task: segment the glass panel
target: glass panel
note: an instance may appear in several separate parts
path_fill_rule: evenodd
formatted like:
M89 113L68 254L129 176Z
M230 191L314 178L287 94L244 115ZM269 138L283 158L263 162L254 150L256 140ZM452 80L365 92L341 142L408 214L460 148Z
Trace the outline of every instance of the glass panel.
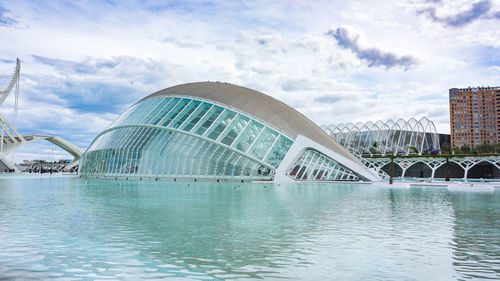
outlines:
M175 119L169 126L169 127L174 128L178 128L193 112L198 106L201 102L202 101L193 100L189 105L185 107L185 108Z
M266 128L265 130L260 136L256 142L253 146L250 152L251 155L258 159L262 159L273 144L275 140L278 135L278 133L273 130L269 128Z
M210 108L213 104L203 102L196 110L185 122L181 127L180 129L184 130L189 132L199 121L206 113Z
M233 144L233 147L243 152L246 152L257 136L263 127L263 125L253 120L252 120L250 124L247 127L241 134L235 144Z
M167 114L164 119L160 121L159 125L164 126L168 126L171 121L176 117L191 100L189 99L183 99L168 113Z
M219 106L214 106L203 118L195 128L194 127L194 132L199 135L203 135L204 133L211 125L217 118L219 115L223 110L223 108Z
M327 180L331 181L336 180L359 180L359 177L350 170L342 166L336 161L314 150L307 149L300 158L287 174L288 176L293 178L296 180Z
M154 98L146 100L142 102L141 101L141 106L138 107L138 114L133 117L130 124L136 124L140 122L143 118L146 115L152 111L156 105L159 100L158 98Z
M119 124L132 113L137 105L138 104L131 106L115 120L109 127L110 128L118 125Z
M143 109L140 115L138 115L134 122L135 124L139 124L143 121L145 116L147 116L153 112L154 110L160 102L161 102L162 98L152 98L145 101L151 101L150 105L146 108Z
M141 123L149 123L147 122L156 115L166 104L170 102L172 98L168 97L167 98L163 98L159 99L159 101L154 109L152 110L143 118Z
M235 116L236 114L235 112L228 110L226 110L217 120L207 133L206 132L205 136L213 140L216 140L217 138L231 122Z
M160 120L182 99L180 98L174 98L166 105L153 117L149 121L148 120L146 124L157 125Z
M122 122L118 125L122 125L133 124L135 119L137 119L140 114L144 111L144 108L146 108L154 101L150 100L146 100L146 101L136 104L135 107L126 118L124 118Z
M257 179L270 179L269 173L259 163L230 150L226 147L207 141L206 139L158 128L127 127L112 130L102 135L95 140L86 152L82 155L80 171L82 176L94 175L98 176L149 177L185 177L198 178L202 177L217 178L231 178L235 176Z
M224 134L221 138L221 142L226 145L230 146L236 138L241 132L245 127L249 121L248 117L241 115L237 115L236 119L224 133Z
M274 167L277 167L281 162L288 151L292 144L292 141L287 138L283 136L280 136L280 137L270 152L265 161L266 162Z

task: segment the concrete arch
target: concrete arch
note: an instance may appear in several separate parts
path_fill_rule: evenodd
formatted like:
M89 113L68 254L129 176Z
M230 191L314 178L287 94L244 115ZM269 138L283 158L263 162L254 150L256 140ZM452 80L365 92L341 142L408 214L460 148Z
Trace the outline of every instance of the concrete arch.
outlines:
M66 171L78 165L79 160L84 151L80 148L73 144L60 137L56 136L36 134L32 134L30 135L23 135L20 137L16 137L12 138L8 137L4 137L2 141L2 145L3 149L1 154L0 161L4 163L8 167L13 170L18 171L14 164L6 159L5 155L18 149L30 143L35 141L44 140L49 142L59 147L73 156L74 158L65 168Z
M468 170L467 178L480 178L487 179L493 177L493 175L498 174L500 170L496 164L488 160L484 160L479 162L478 162L474 165Z
M424 161L417 161L412 163L404 169L404 173L402 177L417 177L422 178L427 177L432 178L433 176L433 168L430 166ZM416 167L423 167L423 169L421 168L418 174L414 173L411 173ZM424 172L424 169L425 169L427 169L427 172Z
M403 169L398 163L394 162L394 177L401 177L403 173ZM391 175L391 164L390 162L380 167L380 171L381 170L386 173L386 174Z
M74 157L73 161L67 165L66 169L70 169L76 166L80 158L84 151L82 149L60 137L56 136L36 134L21 135L0 113L0 160L7 168L18 171L15 164L6 159L5 155L9 153L13 152L31 142L41 140L45 140L63 149Z
M459 165L452 161L449 161L448 166L449 164L448 170L448 174L450 178L463 178L464 176L464 169ZM434 178L446 178L446 164L444 164L437 168L435 174Z
M432 169L429 168L425 163L419 162L420 163L416 163L407 169L405 173L405 177L408 178L432 178Z
M500 170L500 162L499 160L495 161L495 160L486 159L482 161L487 162L493 165L498 169Z
M500 178L500 156L487 156L453 157L449 157L395 157L394 162L397 166L396 170L402 169L401 175L405 177L410 176L406 171L410 171L417 166L423 165L427 166L423 170L431 170L430 176L427 171L424 177L435 178L446 178L447 160L448 158L448 174L450 178L460 178L464 179L471 178L488 178L490 173L492 178ZM383 158L364 158L365 162L370 163L366 166L373 167L379 167L384 168L384 171L389 172L389 166L386 165L392 160L388 157ZM412 176L420 176L419 174L415 174ZM478 169L480 165L483 169Z

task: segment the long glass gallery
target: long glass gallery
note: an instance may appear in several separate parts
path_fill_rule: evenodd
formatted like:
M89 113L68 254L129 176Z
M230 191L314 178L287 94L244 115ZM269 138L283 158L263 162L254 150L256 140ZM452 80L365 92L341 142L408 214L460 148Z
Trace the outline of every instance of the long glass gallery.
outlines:
M260 93L245 88L223 83L192 83L166 89L147 97L130 107L105 130L97 136L82 157L79 173L84 176L93 176L139 178L235 179L240 180L271 180L275 178L276 170L293 144L296 136L278 127L287 128L279 122L265 122L258 115L243 111L244 106L232 106L251 98L262 98ZM297 155L286 171L287 178L294 180L358 180L361 176L332 158L317 151L324 161L316 160L304 168L305 154ZM250 91L251 95L231 95L231 89L239 91L243 89ZM300 168L309 171L308 177L302 171L299 178L296 170ZM203 95L197 93L204 90L201 84L208 84ZM264 108L274 106L267 103Z

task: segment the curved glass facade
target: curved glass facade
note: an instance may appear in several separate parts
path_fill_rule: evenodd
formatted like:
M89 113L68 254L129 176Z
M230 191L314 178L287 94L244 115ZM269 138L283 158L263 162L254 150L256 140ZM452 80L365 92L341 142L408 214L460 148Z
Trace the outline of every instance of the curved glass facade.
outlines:
M289 137L251 116L210 101L189 97L164 96L151 98L138 102L129 108L103 132L95 138L88 150L83 154L80 166L80 174L92 176L150 177L226 178L271 179L275 169L281 162L293 142Z
M287 172L287 176L299 181L336 181L340 180L351 181L359 180L359 177L350 170L342 166L338 162L323 154L313 149L307 149L301 156L292 168Z

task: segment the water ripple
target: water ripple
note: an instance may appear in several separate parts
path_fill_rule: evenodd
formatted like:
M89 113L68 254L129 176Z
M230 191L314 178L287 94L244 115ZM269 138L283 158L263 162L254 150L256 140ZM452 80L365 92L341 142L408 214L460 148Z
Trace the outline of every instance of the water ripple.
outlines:
M165 279L184 280L251 279L330 280L468 280L500 279L500 193L451 192L444 189L394 189L360 185L324 184L266 184L269 188L263 189L257 184L241 184L238 191L234 191L231 184L191 183L188 188L186 183L106 181L71 178L42 178L0 179L0 279L25 280L143 280Z

